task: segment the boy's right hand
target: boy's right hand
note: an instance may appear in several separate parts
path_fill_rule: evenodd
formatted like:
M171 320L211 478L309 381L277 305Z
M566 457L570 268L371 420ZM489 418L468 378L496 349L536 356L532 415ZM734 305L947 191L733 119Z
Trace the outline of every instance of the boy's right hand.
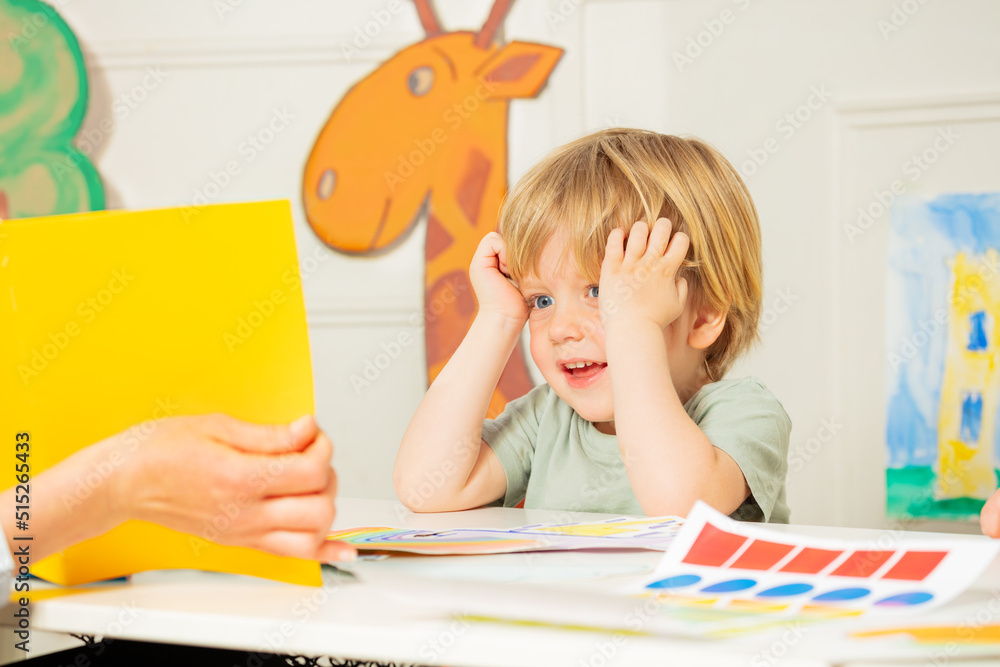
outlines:
M476 251L470 267L470 279L479 304L479 314L492 314L497 315L520 326L524 325L528 317L529 308L523 296L510 280L506 263L506 246L501 236L495 232L491 232L482 239Z

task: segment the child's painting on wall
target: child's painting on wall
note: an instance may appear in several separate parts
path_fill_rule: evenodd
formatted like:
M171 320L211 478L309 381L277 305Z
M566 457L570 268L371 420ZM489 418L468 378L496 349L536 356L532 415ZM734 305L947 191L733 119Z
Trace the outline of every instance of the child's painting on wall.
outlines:
M87 71L80 46L71 29L51 6L37 0L0 0L0 75L0 219L30 217L104 209L104 190L99 174L88 156L93 147L84 152L73 143L87 111L88 89ZM102 131L108 118L100 122Z
M926 198L902 198L892 210L887 278L886 343L888 407L887 513L889 517L976 520L984 501L997 486L1000 462L1000 433L997 428L997 414L1000 403L1000 208L1000 194L957 194Z

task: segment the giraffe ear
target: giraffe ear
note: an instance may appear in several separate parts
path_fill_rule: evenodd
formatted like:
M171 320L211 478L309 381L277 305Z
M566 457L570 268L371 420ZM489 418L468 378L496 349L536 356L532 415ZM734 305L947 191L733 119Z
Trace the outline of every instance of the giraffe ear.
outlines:
M541 44L514 41L503 46L498 55L489 61L486 72L483 76L484 83L489 89L489 97L494 99L507 98L530 98L536 95L547 80L563 53L562 49Z

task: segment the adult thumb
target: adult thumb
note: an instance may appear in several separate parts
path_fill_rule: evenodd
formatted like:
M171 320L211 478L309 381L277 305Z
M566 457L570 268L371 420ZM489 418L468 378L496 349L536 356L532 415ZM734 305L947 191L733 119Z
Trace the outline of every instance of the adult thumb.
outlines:
M222 414L215 437L231 447L250 453L276 454L303 451L319 434L318 427L312 415L304 415L289 424L257 424L241 420Z

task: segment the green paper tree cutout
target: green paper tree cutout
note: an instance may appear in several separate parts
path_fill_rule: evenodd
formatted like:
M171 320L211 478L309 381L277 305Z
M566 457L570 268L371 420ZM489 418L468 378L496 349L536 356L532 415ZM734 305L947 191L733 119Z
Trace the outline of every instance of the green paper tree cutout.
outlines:
M96 167L72 143L82 123L87 108L88 86L83 57L76 37L52 7L38 0L0 0L0 218L30 217L104 209L104 190Z

